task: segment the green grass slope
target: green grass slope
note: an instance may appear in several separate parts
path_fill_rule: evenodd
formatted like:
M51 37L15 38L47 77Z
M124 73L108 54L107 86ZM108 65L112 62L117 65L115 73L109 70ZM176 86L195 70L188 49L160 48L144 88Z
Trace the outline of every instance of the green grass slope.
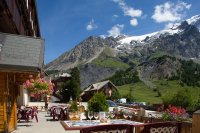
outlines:
M116 56L116 54L114 50L108 47L107 46L101 54L100 54L98 58L92 61L92 63L100 66L107 67L115 68L126 69L130 66L129 65L125 63Z
M93 62L94 64L99 65L104 67L108 67L117 68L125 69L129 67L129 65L120 61L113 58L106 58L108 59L98 60L98 59Z
M136 100L137 101L151 103L149 104L158 103L162 103L162 98L162 96L171 94L172 94L178 91L178 90L182 90L186 89L191 90L191 94L194 100L197 99L200 94L200 89L199 87L185 86L182 87L178 82L179 81L167 81L159 80L161 81L157 81L153 82L155 83L157 87L157 91L153 90L148 88L144 83L140 82L133 84L129 84L121 86L118 86L118 88L120 95L124 96L128 94L129 93L129 89L131 88L133 89L132 94L132 95ZM158 97L158 91L161 93L161 97Z

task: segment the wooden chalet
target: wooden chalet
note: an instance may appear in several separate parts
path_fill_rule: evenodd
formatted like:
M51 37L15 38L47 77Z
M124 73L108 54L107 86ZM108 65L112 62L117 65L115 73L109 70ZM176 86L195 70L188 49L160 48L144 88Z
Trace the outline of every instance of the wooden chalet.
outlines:
M44 61L44 40L40 39L41 35L40 34L39 24L37 15L36 0L0 0L0 132L10 132L14 130L17 126L17 107L16 100L17 102L17 97L21 95L20 92L20 87L24 81L28 79L30 74L35 77L41 73L43 67Z
M24 35L27 36L38 37L42 36L40 34L39 24L37 14L36 1L34 0L0 0L0 32L7 33Z
M28 78L29 80L29 75L33 75L35 77L39 75L41 73L43 65L44 53L44 42L42 39L32 38L26 36L22 36L10 34L0 33L0 132L2 131L6 131L10 132L14 130L16 128L17 120L16 113L17 115L17 107L16 103L17 101L17 97L23 94L18 93L20 92L20 85L22 85Z
M106 80L108 81L99 82L91 85L82 92L81 95L80 94L82 100L84 101L88 101L94 94L94 93L98 93L101 92L105 94L106 96L110 97L112 95L112 91L115 90L117 90L117 88L110 80Z
M71 79L71 75L65 72L66 73L62 73L54 74L54 75L50 77L52 82L52 84L53 82L55 86L54 87L54 91L57 92L55 91L60 91L62 87L62 86L66 81Z

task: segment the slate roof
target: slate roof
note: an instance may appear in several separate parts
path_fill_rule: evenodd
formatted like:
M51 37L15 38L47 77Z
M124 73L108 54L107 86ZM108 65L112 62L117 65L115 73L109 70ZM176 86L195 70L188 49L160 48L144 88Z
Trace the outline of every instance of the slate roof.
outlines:
M84 92L88 91L92 91L101 89L102 87L109 83L110 83L116 88L117 88L110 80L106 80L108 81L99 82L91 85L83 91L86 91Z
M26 71L37 71L43 67L44 63L44 40L40 38L32 38L34 37L25 36L10 34L0 33L0 69L10 69Z

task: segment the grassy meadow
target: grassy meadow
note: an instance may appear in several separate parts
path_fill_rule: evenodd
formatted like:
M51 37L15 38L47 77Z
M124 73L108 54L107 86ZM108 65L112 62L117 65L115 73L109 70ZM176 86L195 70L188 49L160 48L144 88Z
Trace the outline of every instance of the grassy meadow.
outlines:
M128 94L131 87L132 89L132 95L135 99L136 101L141 102L146 102L151 104L156 103L162 103L162 97L167 95L169 96L178 91L179 90L183 90L184 92L186 88L187 89L191 91L192 98L195 100L196 99L197 99L200 94L200 89L199 87L185 86L182 87L178 82L179 81L166 81L160 80L153 83L157 86L157 90L148 88L143 82L139 82L134 84L130 84L121 86L118 86L118 89L121 96L124 96ZM158 95L158 91L160 92L161 96Z

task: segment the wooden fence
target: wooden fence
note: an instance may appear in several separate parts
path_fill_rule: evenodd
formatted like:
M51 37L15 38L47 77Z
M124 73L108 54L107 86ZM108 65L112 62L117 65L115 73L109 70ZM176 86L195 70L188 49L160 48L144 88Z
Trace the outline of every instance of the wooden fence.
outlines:
M198 122L195 124L198 129L196 129L196 132L193 130L192 132L192 122L181 122L181 133L195 133L200 133L200 123L199 125L200 121L200 116L199 114L198 117L199 122ZM153 118L143 116L135 115L131 118L131 120L145 123L152 123L159 122L163 122L163 120L162 119L151 117ZM140 127L136 127L135 129L135 133L140 133L143 128L142 126ZM118 118L123 118L122 114L121 116L118 116ZM195 117L195 121L197 119L196 116L196 115L192 117Z

